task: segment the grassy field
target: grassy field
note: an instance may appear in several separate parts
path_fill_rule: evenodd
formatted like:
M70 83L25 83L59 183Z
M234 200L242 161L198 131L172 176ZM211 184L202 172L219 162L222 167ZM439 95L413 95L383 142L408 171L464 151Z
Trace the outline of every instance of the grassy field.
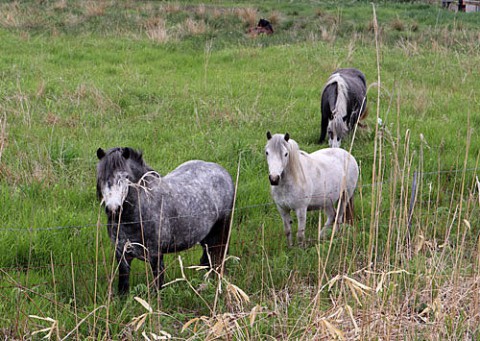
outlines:
M369 2L263 1L258 4L248 1L158 2L57 0L0 3L0 250L0 337L7 339L224 339L233 340L298 339L475 339L480 337L480 216L479 211L480 101L480 15L446 11L433 3L376 2L373 8ZM116 295L115 261L105 226L106 216L96 197L96 149L128 146L143 150L146 162L163 175L190 158L219 162L239 181L226 275L210 274L190 267L198 264L201 248L166 256L166 287L158 294L148 288L151 272L141 261L134 261L130 295L123 300ZM339 67L357 67L366 74L369 87L367 128L344 141L362 168L355 200L356 222L324 240L318 240L318 227L325 216L309 212L307 223L307 248L287 248L280 217L270 197L264 150L266 131L290 134L306 152L327 147L317 144L320 132L320 94L329 74ZM276 32L271 36L251 36L247 32L262 16L270 20Z

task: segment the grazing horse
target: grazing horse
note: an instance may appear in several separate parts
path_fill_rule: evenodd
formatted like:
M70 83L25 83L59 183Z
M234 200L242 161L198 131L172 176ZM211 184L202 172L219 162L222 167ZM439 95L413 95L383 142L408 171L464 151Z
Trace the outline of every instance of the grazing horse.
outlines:
M354 213L353 196L359 174L357 162L351 154L340 148L330 148L322 149L310 154L300 150L297 143L287 134L276 134L272 136L270 132L267 132L267 142L265 150L269 171L269 179L271 186L271 194L283 221L284 229L289 246L292 246L291 221L290 211L295 211L298 222L297 241L300 245L304 245L306 217L307 210L324 210L327 215L327 221L321 232L322 237L327 226L332 225L336 217L336 203L340 200L338 216L338 223L343 223L343 214L346 207L346 220L352 222Z
M366 93L367 92L365 75L359 70L352 68L340 69L331 74L322 92L321 105L322 118L321 121L321 133L319 143L323 143L328 132L328 141L330 147L340 147L341 139L347 135L349 131L353 130L358 121L365 118L369 112L366 109L367 100Z
M141 153L131 148L113 148L107 151L100 148L96 152L99 160L97 167L97 194L104 204L108 220L108 234L115 246L115 252L119 267L119 278L118 289L121 294L129 293L129 276L131 261L135 258L150 262L157 289L161 288L164 281L164 269L163 254L185 250L200 242L203 248L203 255L200 262L205 266L216 266L221 264L225 251L230 225L230 220L234 196L234 187L230 174L218 164L196 160L185 162L163 178L145 163Z

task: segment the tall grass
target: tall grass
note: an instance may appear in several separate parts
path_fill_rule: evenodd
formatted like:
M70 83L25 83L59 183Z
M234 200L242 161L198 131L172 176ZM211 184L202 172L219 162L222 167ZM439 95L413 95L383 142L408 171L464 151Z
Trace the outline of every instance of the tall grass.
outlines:
M2 221L0 267L0 334L6 338L86 339L322 339L474 339L478 337L479 214L478 145L478 37L473 29L477 18L421 4L377 4L375 17L370 4L360 3L319 7L308 2L287 3L267 2L258 7L250 3L201 4L161 3L57 1L1 4L0 38L4 47L0 56L0 217ZM95 197L95 149L126 145L143 149L146 161L163 175L182 162L196 158L219 162L237 179L236 203L226 267L207 272L197 267L201 249L166 256L166 287L158 294L150 289L152 275L146 264L133 261L131 294L123 300L115 294L116 268L112 246L106 234L104 213ZM287 248L280 218L270 197L263 152L266 131L289 132L306 152L318 149L320 91L333 69L349 66L363 70L370 86L368 128L359 130L347 141L362 170L355 200L356 221L319 241L318 231L324 220L322 214L308 213L306 248ZM275 18L275 35L251 39L245 32L262 17ZM154 37L158 28L164 28L167 39Z

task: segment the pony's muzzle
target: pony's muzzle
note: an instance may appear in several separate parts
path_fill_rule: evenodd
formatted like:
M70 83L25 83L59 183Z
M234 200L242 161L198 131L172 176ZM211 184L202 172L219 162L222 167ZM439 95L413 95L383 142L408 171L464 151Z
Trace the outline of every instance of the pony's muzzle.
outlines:
M277 186L279 184L280 176L278 175L271 175L270 173L269 178L270 184L273 186Z
M106 204L105 209L105 211L107 215L111 215L115 216L118 210L118 207L116 206L109 205L108 207Z

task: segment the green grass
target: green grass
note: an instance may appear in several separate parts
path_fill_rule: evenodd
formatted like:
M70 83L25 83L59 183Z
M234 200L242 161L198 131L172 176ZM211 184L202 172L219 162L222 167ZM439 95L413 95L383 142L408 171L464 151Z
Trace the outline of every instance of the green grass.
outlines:
M264 157L265 131L287 132L309 153L319 148L320 94L328 75L338 67L356 67L365 72L369 85L377 81L377 64L370 2L250 2L124 2L34 1L0 4L0 192L1 246L0 265L0 334L8 338L41 337L47 333L31 334L52 324L29 316L34 315L59 321L53 336L78 338L139 339L142 332L159 334L162 329L177 338L204 339L225 333L221 318L228 318L228 336L233 339L298 338L333 337L383 339L463 338L478 335L479 310L477 299L479 212L478 190L479 127L478 78L479 52L477 14L453 13L427 4L381 2L375 3L379 23L381 88L370 87L368 129L359 131L351 151L361 166L361 179L356 198L356 222L329 240L317 242L319 213L308 213L307 248L287 248L280 218L271 200ZM184 268L186 280L169 285L157 295L148 290L145 264L135 260L131 280L132 294L125 300L109 296L109 281L114 273L111 245L103 225L106 219L95 195L96 148L127 146L142 149L147 163L164 175L188 159L203 159L223 164L235 178L240 169L230 254L240 259L228 261L221 294L217 288L217 276L204 280L202 272ZM190 251L166 256L167 282L183 277L178 258L179 254L185 267L197 264L201 253L198 247ZM411 250L406 239L413 171L426 172L419 178L417 199L411 227ZM262 16L273 20L275 35L251 38L245 31ZM133 297L143 297L154 308L136 332L131 319L147 312ZM165 19L167 42L149 39L148 30L156 25ZM199 32L186 28L188 18L205 25ZM233 284L249 295L249 302L236 295ZM376 111L384 124L375 132ZM362 289L353 279L375 290ZM193 323L182 332L188 320Z

